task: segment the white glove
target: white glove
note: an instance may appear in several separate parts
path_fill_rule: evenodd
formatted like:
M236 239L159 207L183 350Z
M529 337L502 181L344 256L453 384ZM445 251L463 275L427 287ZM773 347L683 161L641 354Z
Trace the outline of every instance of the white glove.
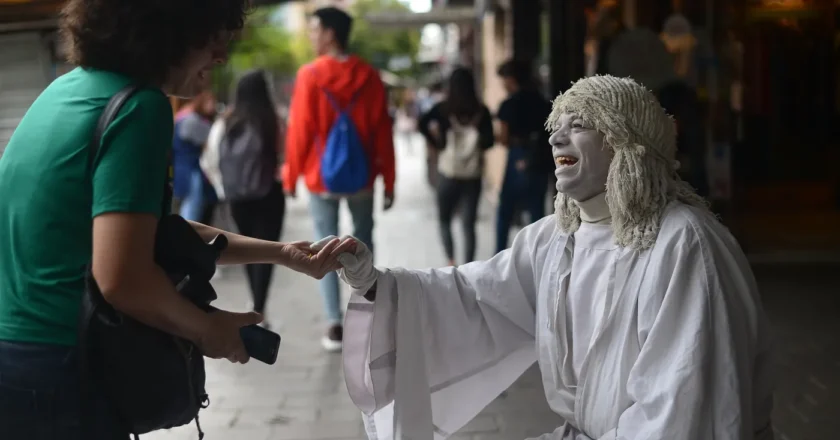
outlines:
M339 270L339 275L342 280L360 294L364 296L376 282L379 276L379 271L376 270L373 264L373 255L369 248L362 242L354 237L344 237L344 239L351 238L356 241L356 249L354 254L348 253L343 253L338 256L338 261L342 264L343 268ZM316 251L320 250L326 243L338 237L330 236L312 244L311 248Z

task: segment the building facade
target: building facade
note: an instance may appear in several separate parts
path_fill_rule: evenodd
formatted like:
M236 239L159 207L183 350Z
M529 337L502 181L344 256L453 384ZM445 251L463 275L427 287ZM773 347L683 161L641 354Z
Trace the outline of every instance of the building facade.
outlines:
M0 155L18 123L38 95L53 79L67 71L68 67L63 61L56 33L57 22L56 18L61 2L38 0L0 0Z
M479 36L473 64L488 106L494 111L505 95L495 74L498 64L511 57L532 61L543 75L547 96L555 96L576 80L593 72L598 37L604 34L603 17L611 9L623 30L647 28L659 36L668 50L677 76L696 92L704 125L702 166L710 185L710 196L723 219L749 253L759 259L790 261L838 260L840 250L840 176L835 165L840 159L838 124L840 116L840 29L837 24L840 14L837 0L590 0L558 1L474 0L454 3L459 7L472 6L474 20L461 19L462 26L474 26L473 36ZM496 147L488 156L488 197L493 202L504 167L504 151ZM453 1L422 17L392 19L392 25L421 22L452 22Z

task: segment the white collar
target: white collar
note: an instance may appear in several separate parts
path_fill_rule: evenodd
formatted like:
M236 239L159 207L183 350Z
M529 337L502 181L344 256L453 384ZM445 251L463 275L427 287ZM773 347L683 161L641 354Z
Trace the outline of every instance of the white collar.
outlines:
M582 221L584 222L596 224L610 224L611 218L611 214L606 199L606 193L603 192L585 201L577 202L576 203L580 209L580 216Z

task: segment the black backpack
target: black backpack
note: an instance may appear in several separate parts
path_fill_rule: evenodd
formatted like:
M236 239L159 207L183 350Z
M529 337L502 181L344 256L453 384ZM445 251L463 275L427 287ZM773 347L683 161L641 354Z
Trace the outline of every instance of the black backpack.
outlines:
M195 421L201 439L204 435L198 422L198 412L210 404L205 389L205 369L203 357L194 343L147 326L117 311L104 300L88 264L86 271L86 285L80 313L79 346L83 390L94 389L105 395L128 432L137 439L140 434L176 427ZM216 261L227 243L224 236L219 236L211 243L205 243L185 219L168 213L172 197L170 179L167 175L162 206L162 217L158 224L155 242L155 260L166 272L181 294L206 310L217 296L209 281L214 274ZM91 178L99 157L107 145L101 145L102 135L128 98L140 88L129 86L117 93L106 107L99 120L90 144L88 174ZM83 420L83 426L89 426L90 420Z

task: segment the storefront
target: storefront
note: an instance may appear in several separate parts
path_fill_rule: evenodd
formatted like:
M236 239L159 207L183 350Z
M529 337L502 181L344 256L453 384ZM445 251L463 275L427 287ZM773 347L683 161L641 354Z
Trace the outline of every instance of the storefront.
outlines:
M726 29L726 41L731 58L728 80L733 125L728 128L733 147L732 172L735 183L735 227L741 240L755 252L819 255L830 255L840 250L840 175L835 164L839 161L838 92L836 1L831 0L748 0L728 10L730 27Z
M839 2L832 0L595 0L576 2L551 2L551 70L555 92L586 73L592 63L590 42L598 13L608 6L619 7L617 16L627 28L645 27L668 39L673 48L681 45L677 34L688 28L693 36L685 61L692 63L687 79L695 89L703 107L706 128L706 164L710 193L725 221L751 256L785 260L835 259L840 252L840 173L836 166L840 157L839 90L837 62L840 39L837 24ZM679 55L675 53L675 69L680 69Z
M18 123L34 100L51 81L66 70L67 66L61 61L61 56L58 52L56 32L57 23L56 18L61 2L55 1L21 0L0 0L0 154L1 154Z

